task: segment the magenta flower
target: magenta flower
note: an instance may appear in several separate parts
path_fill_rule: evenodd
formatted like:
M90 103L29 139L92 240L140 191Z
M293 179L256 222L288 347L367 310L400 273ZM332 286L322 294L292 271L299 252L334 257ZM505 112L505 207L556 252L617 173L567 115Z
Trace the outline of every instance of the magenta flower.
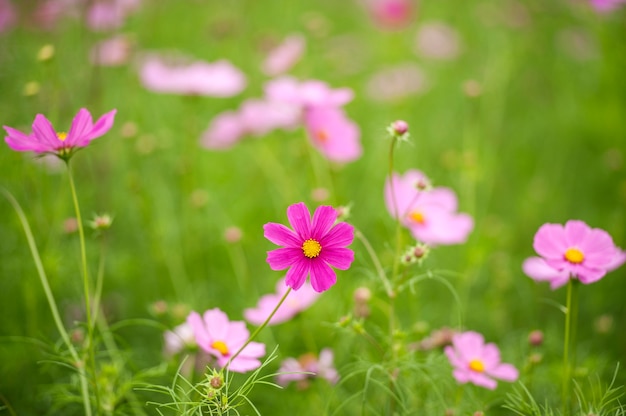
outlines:
M473 228L473 219L467 214L457 212L457 197L451 189L441 187L430 189L429 179L421 172L416 170L409 170L402 177L394 172L391 181L386 181L384 192L386 207L393 218L399 218L402 224L409 229L416 239L430 245L442 245L457 244L465 242Z
M319 298L320 294L312 289L309 283L305 282L299 290L290 292L284 302L269 321L268 325L274 325L285 322L291 319L296 315L310 306ZM285 283L285 279L281 279L276 286L276 293L263 295L255 308L249 308L244 311L244 316L247 321L255 325L261 325L267 318L277 305L284 295L287 289Z
M352 243L354 236L354 230L352 226L344 222L334 225L338 215L336 210L330 206L321 206L316 209L312 221L309 210L303 202L290 205L287 210L287 217L293 230L281 224L273 223L264 224L264 236L273 243L284 247L267 252L267 260L272 270L280 270L289 269L286 276L286 285L295 290L300 289L309 275L313 289L318 292L322 292L330 288L336 281L336 275L331 266L341 270L347 270L350 266L354 259L354 252L345 247Z
M626 260L626 253L614 245L611 237L605 230L590 227L582 221L576 220L570 220L564 225L547 223L541 226L534 237L533 248L542 257L533 257L526 259L523 265L523 271L533 279L539 281L548 281L553 290L566 284L570 278L578 279L584 284L589 284L599 280L608 272L622 265Z
M413 19L414 5L412 0L370 0L368 3L374 20L382 29L401 29L407 27Z
M50 122L41 114L37 114L32 126L32 134L26 134L5 125L4 130L9 134L4 138L10 148L16 151L31 151L37 153L49 153L54 154L63 159L69 159L77 149L89 145L91 141L103 135L112 127L116 113L115 109L105 114L94 124L91 115L88 110L81 108L73 120L69 132L56 132Z
M276 378L279 385L284 386L293 381L300 382L306 382L307 379L315 377L325 379L333 385L340 379L338 373L333 364L334 356L331 349L325 348L320 351L319 358L310 353L303 355L297 359L289 357L282 362Z
M620 7L621 5L626 4L626 0L590 0L591 5L596 11L601 13L610 12Z
M0 34L7 31L14 26L17 20L17 14L15 8L9 0L0 0Z
M339 107L345 105L353 99L354 95L352 90L348 88L332 89L324 82L316 80L309 80L301 82L294 78L288 76L284 76L275 79L265 84L265 95L271 101L276 101L301 106L302 108L317 107Z
M148 89L156 92L189 95L198 95L220 97L229 97L240 93L246 87L246 79L243 73L229 62L225 60L221 60L211 63L200 61L196 61L189 64L167 64L159 57L151 56L144 61L140 71L141 83Z
M218 366L222 367L226 366L231 358L245 343L248 339L249 333L243 321L229 321L227 315L217 308L205 312L202 317L196 312L192 312L187 319L195 338L197 344L203 350L216 358ZM259 358L265 355L265 345L257 342L251 342L228 365L229 370L235 372L246 372L262 366Z
M452 340L452 345L445 347L444 351L450 362L454 368L453 375L458 382L463 384L469 382L482 387L493 390L498 385L494 378L510 382L516 381L519 375L518 371L513 365L505 363L501 363L499 349L495 344L491 343L485 344L483 336L477 332L470 331L461 333L453 335Z
M304 119L309 136L314 146L329 160L335 162L344 163L353 161L359 158L362 153L362 147L360 143L360 130L356 123L347 118L341 108L329 107L315 107L306 111Z

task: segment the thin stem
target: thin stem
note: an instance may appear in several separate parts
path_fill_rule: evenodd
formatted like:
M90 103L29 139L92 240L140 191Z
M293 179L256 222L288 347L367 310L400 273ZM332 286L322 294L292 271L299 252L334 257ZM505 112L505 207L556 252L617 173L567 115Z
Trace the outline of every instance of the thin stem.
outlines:
M87 347L88 359L92 372L92 376L94 387L94 396L96 404L96 409L100 409L99 402L99 395L97 385L97 370L95 360L95 352L93 343L94 335L94 321L92 320L91 299L89 284L89 276L87 263L86 248L84 230L76 189L71 168L69 159L66 161L70 186L79 234L79 240L81 255L82 272L87 324Z
M564 347L563 348L563 368L562 391L562 414L566 416L570 414L569 397L570 373L569 353L570 337L571 326L572 306L572 293L573 283L571 277L568 282L566 299L565 322Z
M227 368L230 364L250 343L257 336L260 331L266 327L279 308L284 302L290 293L293 288L289 287L276 306L267 318L252 334L248 339L239 349L234 355L230 357L230 358L224 367Z
M393 206L394 214L396 221L396 228L395 232L396 248L393 265L392 274L392 279L396 278L399 265L399 261L401 254L401 219L394 187L393 174L393 159L394 151L397 140L396 136L392 135L389 155L389 183Z
M32 232L27 219L17 200L5 189L0 188L0 190L14 208L19 218L25 233L29 248L51 311L54 322L60 335L68 349L78 371L85 415L92 416L92 411L89 398L89 390L85 368L78 355L63 324L59 311L40 257Z
M393 289L391 283L387 277L381 264L376 254L368 240L365 237L359 230L355 228L355 236L361 241L371 258L373 262L378 275L382 282L389 297L393 296Z

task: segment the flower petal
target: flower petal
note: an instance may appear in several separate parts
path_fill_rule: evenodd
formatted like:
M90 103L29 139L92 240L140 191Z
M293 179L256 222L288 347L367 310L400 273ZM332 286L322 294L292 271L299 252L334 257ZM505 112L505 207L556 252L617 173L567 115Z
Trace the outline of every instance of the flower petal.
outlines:
M354 259L354 253L352 250L345 248L332 248L323 250L320 259L335 268L342 270L347 270L350 266Z
M336 275L332 268L329 265L322 261L311 261L310 266L311 284L313 288L316 292L322 292L329 289L333 285L336 283Z
M45 116L41 114L37 114L33 123L32 127L33 133L38 141L46 144L51 152L55 150L62 146L62 143L59 139L51 123Z
M117 110L113 109L100 117L85 138L86 140L90 141L103 135L110 130L114 122L114 118L116 114Z
M336 225L319 241L323 248L327 248L344 247L351 244L354 239L354 227L348 223L342 222Z
M294 263L292 267L289 270L286 275L286 285L290 287L294 290L300 289L305 282L310 270L310 262L302 258Z
M264 232L264 236L273 243L281 246L292 247L302 247L302 240L298 238L297 234L287 227L281 224L275 223L268 223L263 226Z
M336 210L331 206L320 206L315 210L314 214L311 227L311 237L319 241L321 241L323 238L329 231L335 222L338 215Z
M204 322L201 316L196 311L192 311L187 318L187 322L190 327L196 342L199 347L206 351L210 348L210 338L205 326Z
M287 215L289 222L294 230L303 241L311 237L311 224L310 213L304 202L294 204L290 205L287 210Z
M559 224L552 224L548 223L541 226L534 237L533 246L536 252L542 257L550 259L562 259L568 247L563 227Z
M488 371L488 374L493 377L509 382L513 382L517 380L519 376L519 372L512 364L503 363Z
M66 139L66 144L70 146L84 146L89 143L85 139L93 127L92 117L88 110L84 108L81 108L74 118Z
M283 270L293 265L298 262L303 261L304 257L301 249L297 248L288 247L286 248L281 248L277 249L267 252L267 258L266 260L272 270Z

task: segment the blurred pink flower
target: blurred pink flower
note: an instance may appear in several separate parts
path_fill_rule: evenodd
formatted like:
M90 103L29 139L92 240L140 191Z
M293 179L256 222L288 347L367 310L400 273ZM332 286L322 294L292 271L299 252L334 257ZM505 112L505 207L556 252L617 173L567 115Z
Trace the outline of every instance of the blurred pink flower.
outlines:
M309 275L313 289L317 292L322 292L329 289L336 281L336 275L331 266L346 271L354 260L354 252L346 247L352 243L354 236L354 229L349 223L341 222L335 225L338 213L332 206L321 206L316 209L312 221L309 210L303 202L290 205L287 210L287 217L293 230L281 224L275 223L268 223L264 225L264 236L273 243L284 247L267 252L267 260L272 270L280 270L289 269L286 276L286 284L294 290L300 289Z
M194 311L186 318L195 338L196 342L201 349L215 357L219 366L223 368L227 364L230 371L243 373L257 368L261 366L259 358L265 355L265 345L257 342L250 342L233 361L228 364L230 359L248 340L249 334L244 321L229 321L227 315L218 308L214 308L205 312L203 316Z
M0 0L0 33L6 32L10 29L16 24L17 18L17 14L15 8L10 0Z
M412 0L368 0L367 3L374 20L382 29L402 29L408 26L413 21L414 13L414 5Z
M445 347L444 351L450 362L454 368L453 375L458 382L464 384L469 382L482 387L493 390L498 385L494 378L510 382L516 381L519 376L519 372L513 365L505 363L501 363L500 352L497 346L492 343L485 344L483 336L477 332L467 331L467 332L456 334L452 336L452 346Z
M90 60L92 64L104 66L119 66L127 63L130 56L132 47L129 38L123 35L117 35L113 37L102 41L95 44L90 53Z
M299 106L303 108L314 107L337 107L345 105L353 99L354 95L352 90L348 88L331 89L325 82L315 80L299 81L293 77L283 76L270 81L265 84L265 94L268 99L272 101L276 101Z
M421 172L416 170L409 170L402 176L394 173L391 180L386 181L384 190L386 207L393 218L399 218L402 224L410 230L416 239L430 245L446 245L464 243L473 228L473 219L467 214L457 212L457 198L453 191L447 188L439 187L428 190L429 184L428 178Z
M424 71L415 63L409 62L382 69L372 75L368 81L366 86L367 94L371 99L378 101L392 101L401 99L425 92L428 87L428 82Z
M279 385L284 386L293 381L302 382L313 377L326 379L330 383L335 384L339 380L339 376L333 364L334 356L331 349L327 348L321 350L318 358L312 353L303 355L297 359L291 357L284 360L281 364L276 378Z
M304 36L297 34L293 34L286 37L282 43L270 51L262 65L262 69L265 74L269 76L276 76L286 72L298 62L304 53L306 45Z
M346 117L344 112L341 108L329 107L313 107L306 111L304 117L305 125L309 136L314 146L329 160L335 162L344 163L353 161L359 158L362 153L362 147L360 141L360 131L358 125Z
M622 265L626 260L626 253L614 245L611 237L605 230L590 227L582 221L576 220L570 220L564 225L547 223L541 226L534 237L533 248L542 257L532 257L525 260L522 267L525 273L535 280L540 281L548 281L553 290L566 284L570 278L576 278L584 284L588 284L598 281L608 272Z
M298 291L291 291L283 303L271 319L268 324L273 325L279 324L287 321L291 319L299 313L312 305L319 297L321 293L315 292L307 281ZM276 286L276 293L268 294L261 297L255 308L249 308L244 311L244 316L247 321L255 325L261 325L267 318L277 305L286 292L288 287L285 283L285 279L280 279Z
M427 58L442 60L451 60L457 58L460 53L461 48L459 36L455 29L448 25L442 22L430 22L422 24L417 33L416 42L416 52L420 55Z
M216 150L223 150L228 149L235 145L243 136L245 132L244 127L237 112L232 111L228 111L219 114L212 119L208 127L201 136L200 143L205 148Z
M63 159L68 159L79 148L87 146L93 140L103 135L112 127L116 111L115 109L105 114L94 124L91 115L88 110L81 108L73 120L69 132L56 132L48 119L41 114L37 114L33 123L31 134L26 134L7 126L3 126L8 135L4 138L10 148L16 151L30 151L38 153L49 153L54 154Z
M162 58L155 56L150 56L143 62L140 72L140 77L143 84L147 89L157 92L190 95L201 95L219 97L229 97L240 93L246 87L246 79L243 73L229 62L225 60L220 60L213 63L198 61L182 65L170 65L165 63Z
M247 133L259 137L268 134L273 130L279 128L287 130L293 130L300 124L301 114L300 110L296 107L285 103L261 99L249 99L243 102L239 110L239 116L243 127Z
M626 0L590 0L591 5L597 12L601 12L603 13L612 11L618 8L624 4L626 4Z
M189 347L196 346L196 343L193 332L189 323L185 322L172 329L174 330L164 332L165 351L166 355L174 355L184 350Z
M98 0L90 4L86 14L86 19L87 25L91 30L98 31L105 31L118 29L123 25L126 18L129 14L137 9L140 3L140 0L110 0L106 1Z

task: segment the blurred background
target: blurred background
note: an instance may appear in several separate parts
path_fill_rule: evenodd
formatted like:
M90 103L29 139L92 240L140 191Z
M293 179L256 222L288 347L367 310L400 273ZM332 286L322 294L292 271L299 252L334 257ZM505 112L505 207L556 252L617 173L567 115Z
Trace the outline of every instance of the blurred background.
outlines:
M88 235L88 257L95 272L101 253L105 253L104 310L110 324L142 319L159 324L123 323L117 333L132 375L163 362L163 330L183 322L188 312L219 307L235 320L263 294L271 292L281 274L270 270L264 258L273 245L263 238L263 223L286 221L285 209L292 203L352 205L350 221L367 237L385 265L392 264L395 224L385 209L383 194L390 142L384 129L395 119L407 120L412 138L395 153L394 170L420 169L438 186L450 187L458 194L460 211L473 215L475 228L466 244L435 249L421 268L449 271L448 279L462 302L457 304L446 286L427 280L397 301L408 341L417 341L435 327L462 325L499 344L507 361L522 367L529 354L527 334L536 328L545 332L544 362L534 386L548 393L561 359L564 289L553 291L522 274L521 261L534 254L531 241L540 225L578 219L609 232L618 246L626 248L626 8L617 1L557 0L501 0L431 1L369 0L261 1L162 0L156 1L0 0L0 124L28 132L36 113L45 114L59 131L67 129L79 108L87 107L95 118L116 107L115 127L72 159L83 217L108 212L115 220L105 236ZM58 338L18 217L5 199L0 204L0 398L19 414L49 414L56 380L68 374L46 361ZM209 149L201 145L212 120L225 111L236 111L245 100L263 96L264 83L282 74L324 81L333 88L351 88L355 98L345 106L346 113L359 127L363 154L358 160L343 164L329 162L309 145L304 129L275 130L260 136L248 135L227 149ZM56 297L68 328L83 319L78 241L66 168L58 161L13 151L5 145L0 151L0 184L18 199L29 220ZM356 260L351 270L339 273L337 285L295 321L262 332L260 341L280 346L279 358L332 346L338 371L354 361L356 341L332 326L353 309L352 292L359 286L369 286L377 297L384 293L372 277L373 266L361 244L355 241ZM620 268L593 285L580 287L577 375L598 374L607 382L626 352L625 267ZM144 68L154 55L170 65L227 60L246 80L229 92L162 91L150 84ZM276 390L258 392L259 408L269 413L280 402L290 411L311 412L306 406L325 406L330 386L320 384L297 394ZM171 371L148 381L169 383ZM341 387L328 400L342 400ZM626 373L619 371L618 384L624 385ZM306 341L296 333L311 334Z

